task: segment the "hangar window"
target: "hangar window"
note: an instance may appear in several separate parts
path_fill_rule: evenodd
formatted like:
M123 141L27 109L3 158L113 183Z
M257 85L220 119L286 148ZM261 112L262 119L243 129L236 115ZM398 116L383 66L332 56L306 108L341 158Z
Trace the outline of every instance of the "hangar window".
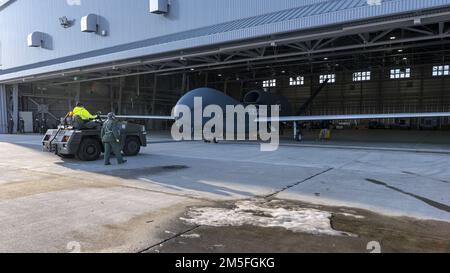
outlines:
M450 75L450 65L442 65L438 66L433 66L433 70L432 75L435 76L446 76Z
M326 79L329 79L328 83L335 83L336 81L336 74L329 74L325 75L320 75L320 78L319 79L320 83L324 83Z
M399 79L410 78L411 76L411 70L410 68L407 68L403 69L392 69L390 73L390 78L393 79Z
M300 76L296 77L290 77L289 84L291 86L297 86L304 85L304 78L303 76Z
M370 71L367 71L363 72L357 72L353 73L353 80L354 82L363 81L370 81L371 79L371 73Z
M277 84L277 80L276 79L273 79L269 80L263 81L263 86L264 88L271 87L276 87Z

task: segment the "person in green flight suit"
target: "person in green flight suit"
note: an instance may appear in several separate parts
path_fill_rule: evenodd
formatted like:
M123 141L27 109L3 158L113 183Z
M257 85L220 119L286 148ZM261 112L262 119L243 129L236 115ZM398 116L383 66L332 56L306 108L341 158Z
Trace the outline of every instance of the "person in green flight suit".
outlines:
M122 144L120 140L120 131L119 124L114 113L110 112L107 116L107 120L103 125L101 131L101 138L104 145L104 159L105 165L111 165L110 160L111 150L115 155L119 164L123 164L127 162L127 160L124 160L121 152L122 148Z

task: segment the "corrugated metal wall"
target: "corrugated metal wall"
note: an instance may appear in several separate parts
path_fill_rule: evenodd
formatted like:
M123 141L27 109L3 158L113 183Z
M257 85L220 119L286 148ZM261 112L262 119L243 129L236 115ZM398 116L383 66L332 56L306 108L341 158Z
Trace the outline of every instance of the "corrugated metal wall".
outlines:
M365 0L336 0L320 1L304 0L300 1L288 0L174 0L170 13L166 16L155 15L148 12L148 1L98 0L80 1L81 5L70 5L64 0L20 0L13 3L1 11L0 21L1 29L0 38L2 42L3 70L30 64L45 68L27 73L12 74L0 75L0 80L62 69L67 69L99 63L139 57L158 53L245 39L352 21L406 12L411 12L422 9L449 6L450 0L385 0L380 6L369 6ZM82 33L79 28L79 19L88 13L96 13L100 15L100 29L108 31L108 36ZM47 48L28 48L25 43L27 35L34 31L40 31L48 34ZM57 21L60 16L67 16L70 20L74 19L76 24L72 27L64 30ZM47 61L63 58L52 67ZM153 38L161 39L161 43L154 43ZM32 68L19 68L20 71ZM140 43L143 48L136 48Z
M319 2L312 0L225 0L173 0L169 15L165 16L152 14L148 12L149 7L148 0L87 0L78 1L56 0L20 0L13 3L0 11L0 39L3 43L3 69L90 51L180 32L234 20ZM104 37L90 33L81 33L80 28L80 18L90 13L101 15L100 28L108 30L108 36ZM44 50L37 48L27 48L26 43L27 35L34 31L39 31L49 34L52 38L50 49ZM71 20L75 20L73 27L65 29L60 26L58 18L64 16Z

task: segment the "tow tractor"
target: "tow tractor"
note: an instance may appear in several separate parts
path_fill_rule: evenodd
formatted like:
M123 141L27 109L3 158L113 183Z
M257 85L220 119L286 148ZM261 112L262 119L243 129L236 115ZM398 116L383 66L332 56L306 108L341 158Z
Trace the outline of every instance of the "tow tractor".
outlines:
M54 153L59 156L69 158L74 157L79 160L84 161L94 161L99 159L104 150L101 140L101 126L104 122L100 116L95 120L98 124L97 128L93 129L78 129L73 126L70 117L67 116L61 119L61 123L57 129L49 129L46 133L42 141L43 151ZM124 143L123 152L125 156L136 156L140 151L140 147L147 147L147 134L145 126L123 121L119 121L120 127L121 143Z

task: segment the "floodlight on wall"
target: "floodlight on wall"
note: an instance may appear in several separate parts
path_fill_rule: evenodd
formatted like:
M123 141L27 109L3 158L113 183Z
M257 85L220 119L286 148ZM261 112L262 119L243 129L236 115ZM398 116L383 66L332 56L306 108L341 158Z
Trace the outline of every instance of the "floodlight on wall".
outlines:
M98 30L99 20L98 15L94 14L89 14L81 18L81 31L90 33L99 31Z
M33 32L29 34L27 38L27 43L28 47L43 47L44 39L44 34L41 32Z
M74 22L74 20L70 20L65 16L59 18L60 25L64 28L68 28L72 26Z
M149 0L149 9L150 13L159 14L167 14L169 11L169 0Z

